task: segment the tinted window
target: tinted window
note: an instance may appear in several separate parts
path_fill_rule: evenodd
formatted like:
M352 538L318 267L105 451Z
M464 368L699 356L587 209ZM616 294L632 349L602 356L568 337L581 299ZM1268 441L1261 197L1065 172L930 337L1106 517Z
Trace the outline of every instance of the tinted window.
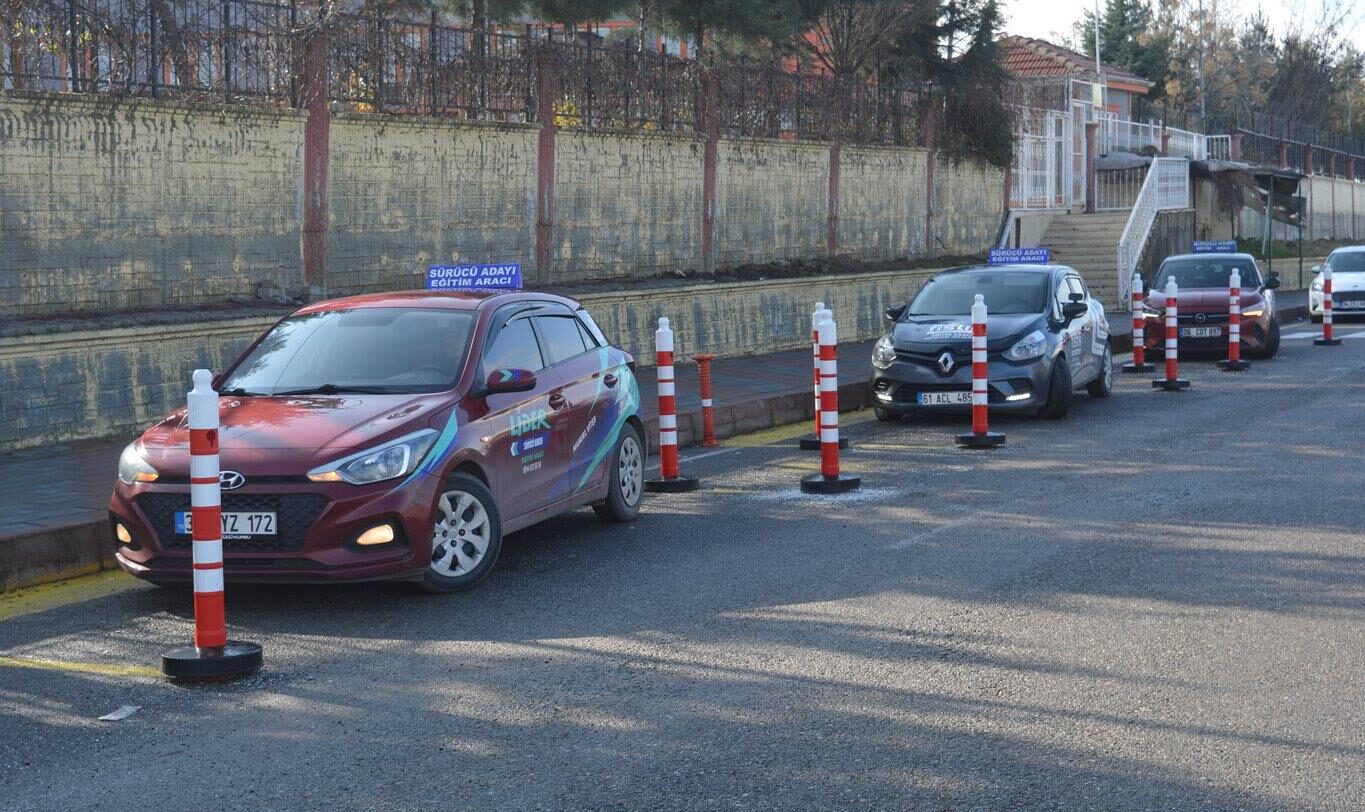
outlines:
M544 367L541 350L535 335L529 318L518 318L504 326L485 355L484 362L484 372L499 368L512 369L521 369L536 372Z
M606 339L605 335L588 311L584 309L578 309L577 314L588 329L590 335L594 337L596 345L601 346L607 346L610 342Z
M1365 272L1365 252L1360 251L1336 252L1329 257L1328 262L1334 274L1341 273Z
M576 320L585 345L589 350L600 346L596 338L591 335L587 327L580 322Z
M1029 271L1005 271L985 273L951 273L931 279L915 297L907 311L908 315L969 315L975 294L982 293L990 313L1011 314L1042 313L1048 308L1049 274Z
M1174 278L1180 288L1228 288L1231 273L1234 269L1240 272L1242 288L1260 288L1260 276L1250 259L1224 257L1220 258L1169 260L1163 264L1152 286L1153 289L1164 288L1170 278Z
M329 386L370 389L394 393L440 391L454 385L462 368L474 315L463 311L432 309L362 308L296 316L279 323L220 384L220 391L239 389L256 394L274 394Z
M587 349L584 339L584 334L577 320L571 316L538 316L537 321L550 363L558 363L581 354Z

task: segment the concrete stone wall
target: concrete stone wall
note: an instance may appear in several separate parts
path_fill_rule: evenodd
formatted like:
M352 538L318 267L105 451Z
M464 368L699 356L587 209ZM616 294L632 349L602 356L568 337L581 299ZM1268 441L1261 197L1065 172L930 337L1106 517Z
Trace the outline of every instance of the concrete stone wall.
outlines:
M0 451L134 432L182 403L191 371L198 367L220 370L281 315L277 313L259 313L246 317L187 323L65 332L0 339ZM668 315L674 324L679 359L704 351L724 356L755 354L809 346L809 312L815 300L824 300L837 314L841 342L874 338L882 333L881 314L887 305L906 301L933 271L908 270L737 283L663 284L623 291L586 294L579 297L611 339L632 352L641 366L653 365L653 335L659 316Z
M703 140L663 134L566 131L558 132L555 165L555 224L552 267L539 270L534 280L541 285L573 283L580 280L654 276L671 271L701 268Z
M846 146L841 149L839 208L839 251L867 259L888 259L925 253L925 216L928 202L927 151L919 149L863 147Z
M252 298L262 285L297 292L312 280L330 295L419 287L429 263L520 262L529 285L551 287L600 280L644 280L673 272L702 270L705 144L699 137L655 133L558 130L548 151L536 126L338 112L310 137L327 159L305 165L306 113L106 97L4 93L0 103L0 318L200 306ZM1003 177L998 170L938 160L931 191L926 152L912 148L844 146L839 161L836 253L868 260L986 250L999 223ZM816 258L829 254L831 144L771 139L720 139L717 148L713 247L717 267ZM924 241L929 196L934 200L931 245ZM317 277L304 280L305 242ZM553 200L548 222L539 224L542 199ZM326 166L326 174L304 178L309 168ZM323 190L305 201L304 188Z
M829 144L770 140L721 139L718 146L716 220L716 254L718 266L818 257L825 254L828 207Z
M935 165L933 243L928 252L934 254L963 254L976 252L992 244L998 235L1003 215L1003 191L1004 175L1003 170L974 162L956 162L939 156Z
M67 440L102 437L142 427L183 402L191 371L196 368L222 369L279 316L258 316L182 324L148 325L0 339L0 450L11 450Z
M0 317L41 315L55 312L198 305L251 294L266 279L286 288L299 285L300 188L303 116L293 111L228 108L96 97L4 93L0 95Z
M468 123L457 127L444 120L344 114L332 120L330 162L326 282L329 293L342 294L423 287L427 265L445 263L517 262L533 268L536 188L536 130L533 126Z

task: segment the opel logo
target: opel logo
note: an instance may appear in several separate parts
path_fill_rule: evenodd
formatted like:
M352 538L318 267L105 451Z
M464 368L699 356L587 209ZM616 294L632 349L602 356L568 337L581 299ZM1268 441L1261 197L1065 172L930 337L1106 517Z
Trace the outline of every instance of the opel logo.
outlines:
M245 477L237 471L220 471L219 478L220 488L223 490L234 490L243 486L246 482Z
M1196 314L1194 318L1196 323L1202 323L1206 322L1207 318L1206 314L1201 312Z
M955 357L951 351L944 351L939 357L937 362L940 369L944 374L950 373L955 365Z

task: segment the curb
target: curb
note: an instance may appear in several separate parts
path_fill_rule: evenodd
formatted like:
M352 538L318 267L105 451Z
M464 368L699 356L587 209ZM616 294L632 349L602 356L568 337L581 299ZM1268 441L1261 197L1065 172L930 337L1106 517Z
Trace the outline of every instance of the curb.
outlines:
M31 533L12 534L0 538L0 593L117 568L108 522L101 520L37 530Z

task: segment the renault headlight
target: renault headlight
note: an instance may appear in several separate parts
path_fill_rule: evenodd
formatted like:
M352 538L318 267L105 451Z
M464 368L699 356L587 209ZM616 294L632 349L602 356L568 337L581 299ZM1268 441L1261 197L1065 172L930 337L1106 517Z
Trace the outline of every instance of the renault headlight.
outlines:
M890 366L896 359L896 354L893 341L889 334L880 338L876 343L873 349L872 357L872 361L874 365L880 368L885 368Z
M1323 289L1323 278L1320 273L1311 283L1310 287L1313 292L1321 293Z
M342 481L355 485L369 484L399 477L410 473L415 469L434 442L439 433L433 429L424 429L309 471L307 475L308 479L315 482L331 482Z
M159 474L145 459L138 450L135 441L127 446L120 455L118 466L118 479L125 484L130 485L139 482L153 482L158 478Z
M1004 353L1004 357L1010 360L1019 361L1031 359L1042 355L1046 347L1046 335L1040 330L1035 330L1018 341Z

